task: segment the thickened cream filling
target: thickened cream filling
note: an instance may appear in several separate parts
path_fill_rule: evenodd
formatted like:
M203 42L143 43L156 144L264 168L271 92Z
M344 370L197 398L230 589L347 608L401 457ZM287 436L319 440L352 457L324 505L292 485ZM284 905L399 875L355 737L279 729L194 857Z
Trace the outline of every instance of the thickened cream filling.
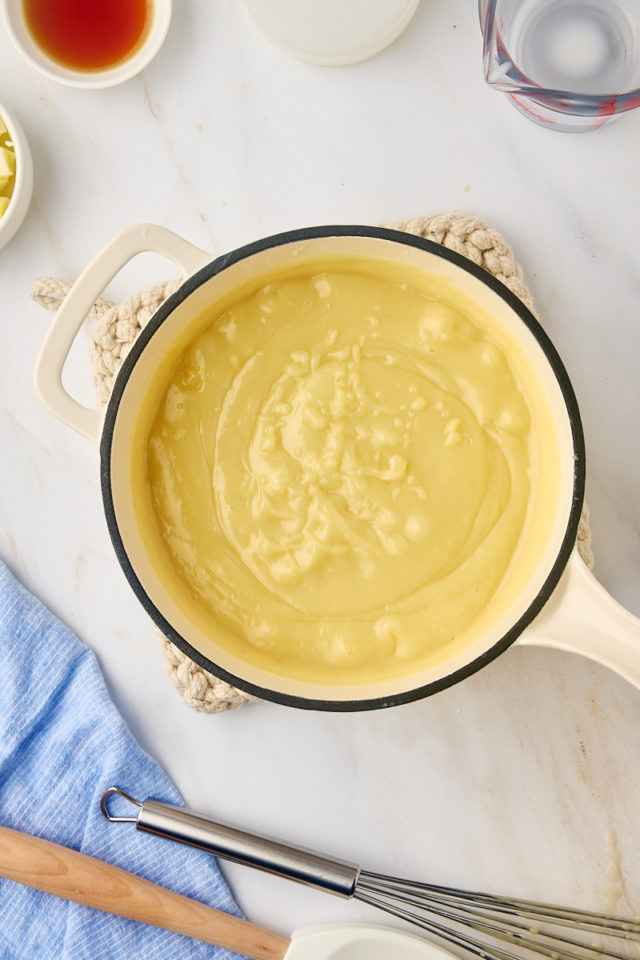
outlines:
M443 655L469 634L475 618L493 602L499 612L500 587L517 552L532 500L535 470L532 420L528 400L503 351L455 290L430 292L428 278L418 283L378 276L373 268L315 269L312 264L305 275L276 279L217 316L193 339L162 389L160 405L147 437L147 472L143 480L149 505L150 538L158 534L175 579L166 588L189 596L198 626L235 655L274 671L312 682L364 682L407 674Z

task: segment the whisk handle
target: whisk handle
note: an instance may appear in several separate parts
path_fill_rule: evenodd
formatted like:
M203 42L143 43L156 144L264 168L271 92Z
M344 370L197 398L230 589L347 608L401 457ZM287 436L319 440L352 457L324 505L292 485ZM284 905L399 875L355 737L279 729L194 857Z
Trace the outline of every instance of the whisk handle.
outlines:
M360 870L356 865L283 843L277 840L252 834L174 805L148 799L143 802L133 801L139 809L134 819L138 830L202 849L222 858L332 893L346 899L353 895ZM103 796L103 811L109 820L123 819L111 817ZM121 791L111 788L122 795Z

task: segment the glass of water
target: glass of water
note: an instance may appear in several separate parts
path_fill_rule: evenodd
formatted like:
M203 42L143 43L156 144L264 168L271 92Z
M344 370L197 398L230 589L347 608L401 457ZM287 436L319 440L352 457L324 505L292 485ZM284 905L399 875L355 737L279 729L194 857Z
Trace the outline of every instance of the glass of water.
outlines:
M485 79L491 86L506 93L523 114L543 126L563 132L591 131L640 104L640 0L487 0L479 0L479 12L484 41L483 50Z

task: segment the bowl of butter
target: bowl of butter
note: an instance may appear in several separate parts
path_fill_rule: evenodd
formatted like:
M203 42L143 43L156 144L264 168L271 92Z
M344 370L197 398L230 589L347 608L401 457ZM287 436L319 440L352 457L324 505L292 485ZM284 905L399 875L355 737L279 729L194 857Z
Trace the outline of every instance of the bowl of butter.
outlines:
M538 616L554 592L573 554L584 489L584 451L578 405L562 362L537 320L511 292L479 267L437 244L398 231L360 226L314 227L269 237L216 259L161 227L140 224L116 238L88 267L59 311L38 361L35 385L51 412L100 445L102 490L106 519L117 556L130 585L159 628L195 662L234 685L261 697L297 707L346 711L395 705L434 693L472 674L508 648ZM105 414L82 407L66 394L57 374L92 300L130 256L147 249L162 253L182 266L185 282L157 311L124 360Z
M31 154L26 138L16 118L9 109L0 102L0 247L4 246L16 233L23 221L30 203L33 185L33 170Z

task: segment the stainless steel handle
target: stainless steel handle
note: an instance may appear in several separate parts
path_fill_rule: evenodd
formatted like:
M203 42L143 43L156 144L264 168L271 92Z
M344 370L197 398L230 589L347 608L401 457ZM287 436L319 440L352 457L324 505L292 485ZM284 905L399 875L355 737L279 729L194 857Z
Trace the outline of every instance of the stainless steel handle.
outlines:
M317 853L285 844L277 840L252 834L173 805L148 799L141 803L130 797L118 788L110 788L103 797L101 805L104 815L113 822L135 822L138 830L202 849L224 859L238 863L332 893L343 898L350 898L354 893L360 869L357 865L327 857ZM137 816L128 818L111 816L107 806L107 795L116 793L138 806Z

